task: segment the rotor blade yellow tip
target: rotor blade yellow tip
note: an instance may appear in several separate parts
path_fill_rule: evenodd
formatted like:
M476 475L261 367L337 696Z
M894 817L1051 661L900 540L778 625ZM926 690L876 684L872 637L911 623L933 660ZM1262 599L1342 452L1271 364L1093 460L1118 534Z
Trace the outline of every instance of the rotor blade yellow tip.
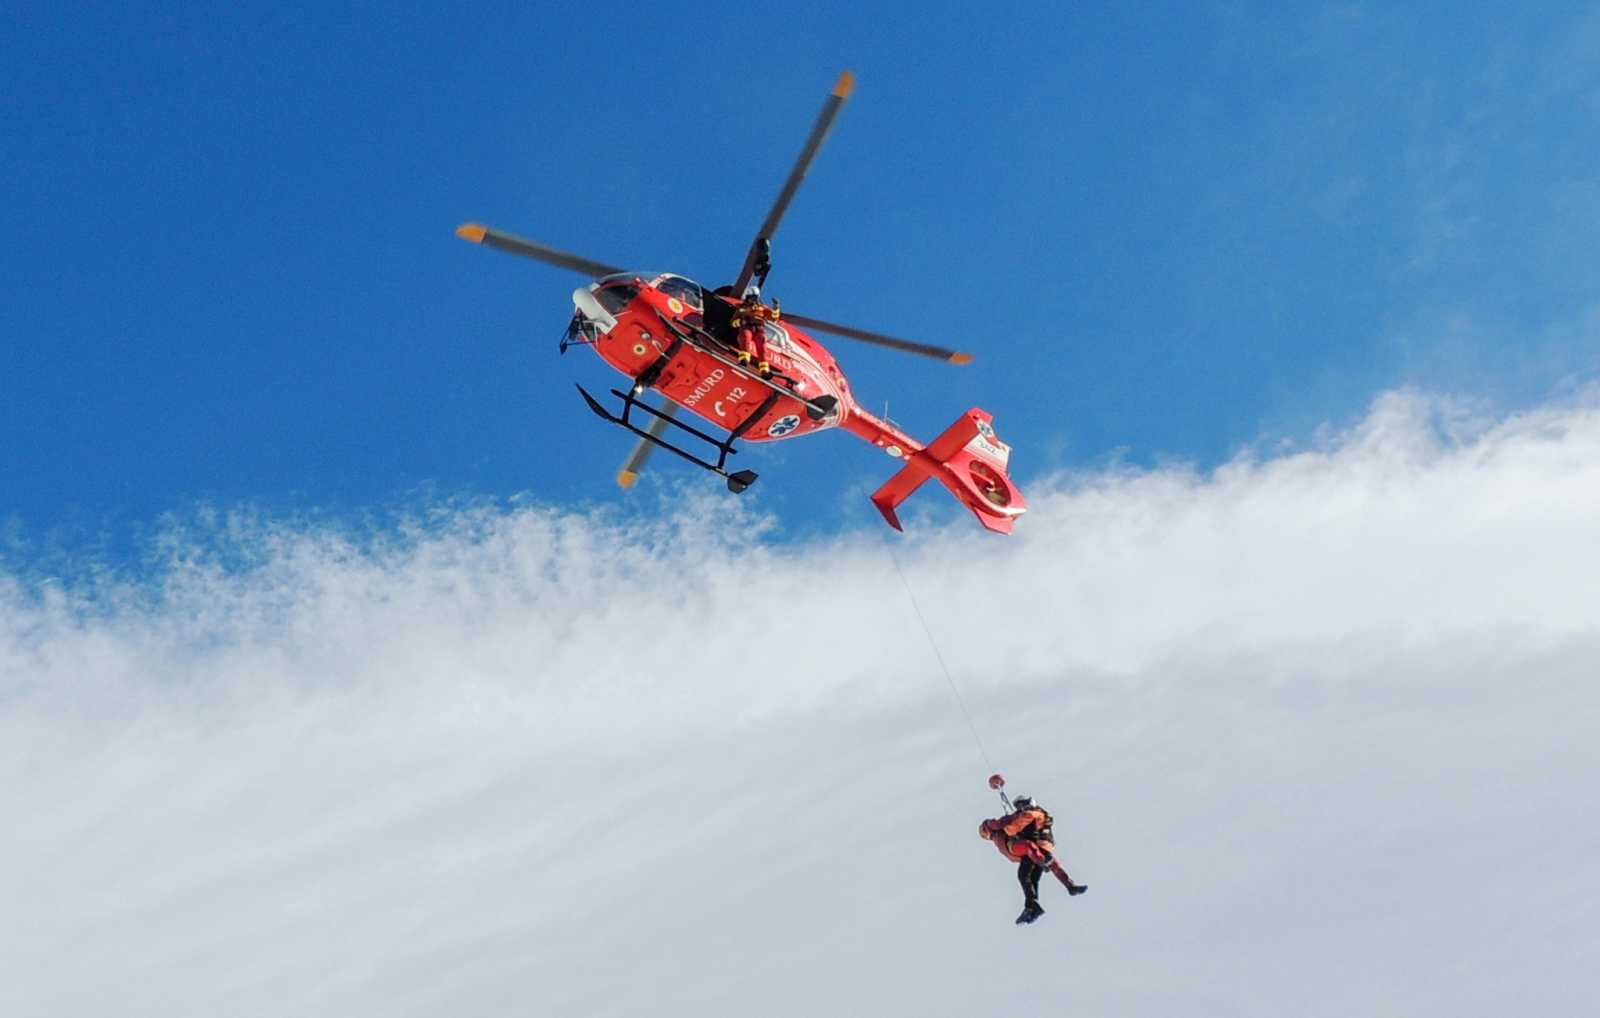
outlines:
M848 98L854 88L855 78L851 71L846 70L841 73L831 93L835 97L842 99Z
M962 365L971 363L974 359L973 355L968 353L956 352L951 354L948 360L951 364Z
M455 235L470 242L482 244L488 230L483 226L476 223L466 223L457 228Z
M624 489L631 489L639 478L636 472L628 470L620 470L617 476L617 483Z

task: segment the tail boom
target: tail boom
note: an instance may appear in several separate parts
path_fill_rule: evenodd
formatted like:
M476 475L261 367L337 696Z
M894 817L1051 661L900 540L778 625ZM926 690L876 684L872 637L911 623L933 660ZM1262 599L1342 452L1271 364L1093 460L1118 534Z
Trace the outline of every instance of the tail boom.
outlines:
M1009 534L1017 517L1028 510L1025 498L1006 472L1011 449L996 437L990 413L974 406L925 448L890 424L856 409L844 423L844 427L905 461L905 466L870 497L890 527L903 530L895 510L930 477L938 480L991 531Z

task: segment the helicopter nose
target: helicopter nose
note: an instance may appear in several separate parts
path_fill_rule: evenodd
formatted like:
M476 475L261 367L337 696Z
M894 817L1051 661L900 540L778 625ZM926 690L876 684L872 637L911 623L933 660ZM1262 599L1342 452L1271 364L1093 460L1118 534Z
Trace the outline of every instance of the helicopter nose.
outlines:
M574 291L572 296L576 309L598 328L601 333L609 334L618 323L616 318L602 306L588 287L579 287Z

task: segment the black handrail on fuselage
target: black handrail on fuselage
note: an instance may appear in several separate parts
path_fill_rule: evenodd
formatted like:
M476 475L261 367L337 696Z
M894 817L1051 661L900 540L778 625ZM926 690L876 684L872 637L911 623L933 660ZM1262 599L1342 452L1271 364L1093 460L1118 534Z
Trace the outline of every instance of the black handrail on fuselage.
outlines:
M820 420L837 409L837 398L825 396L815 400L809 399L792 390L796 380L781 374L765 377L721 353L712 346L718 343L710 334L687 323L676 323L654 308L650 308L656 317L677 340L718 361L729 369L757 385L764 387L776 396L793 398L805 406L807 416L814 420ZM745 426L739 429L739 434L746 430L749 423L770 410L770 402L764 404L755 414L746 419ZM789 383L790 388L779 384L773 378L780 378Z

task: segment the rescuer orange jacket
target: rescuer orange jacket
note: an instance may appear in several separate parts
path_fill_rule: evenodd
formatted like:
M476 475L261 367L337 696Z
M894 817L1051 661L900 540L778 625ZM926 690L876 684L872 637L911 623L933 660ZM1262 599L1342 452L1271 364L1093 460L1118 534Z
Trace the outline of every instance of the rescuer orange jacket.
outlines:
M1029 857L1042 865L1053 855L1055 848L1052 838L1052 819L1046 811L1037 807L1031 807L995 820L986 820L980 826L980 835L992 841L998 850L1009 859L1016 861Z

